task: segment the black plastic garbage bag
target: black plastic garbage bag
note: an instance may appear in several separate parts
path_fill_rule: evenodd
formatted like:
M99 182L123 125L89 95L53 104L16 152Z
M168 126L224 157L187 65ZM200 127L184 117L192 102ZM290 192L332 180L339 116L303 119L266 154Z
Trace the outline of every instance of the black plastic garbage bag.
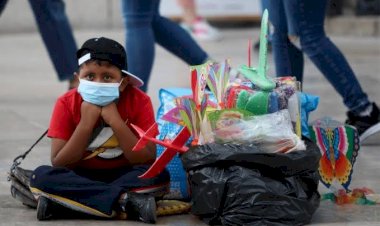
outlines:
M261 152L258 147L253 145L211 144L193 147L181 157L184 167L188 173L192 199L192 213L198 216L206 223L212 225L300 225L309 223L320 202L320 196L318 192L318 163L321 156L317 146L311 140L305 140L307 151L297 151L286 154L270 154Z

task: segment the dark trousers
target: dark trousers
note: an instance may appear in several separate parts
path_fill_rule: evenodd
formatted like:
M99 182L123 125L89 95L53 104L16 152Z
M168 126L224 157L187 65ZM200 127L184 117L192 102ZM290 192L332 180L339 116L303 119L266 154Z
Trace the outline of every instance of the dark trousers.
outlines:
M30 5L34 15L41 36L60 81L67 80L73 78L73 73L77 70L78 66L76 56L77 47L69 21L65 12L65 3L61 0L29 0ZM0 14L1 14L8 0L0 0Z
M147 179L141 179L137 177L144 173L149 167L147 164L140 166L128 167L109 170L71 170L67 168L61 167L41 166L34 170L29 187L37 189L49 195L62 197L99 211L109 216L111 215L117 204L120 194L129 190L136 188L148 187L170 182L170 174L165 170L155 178Z

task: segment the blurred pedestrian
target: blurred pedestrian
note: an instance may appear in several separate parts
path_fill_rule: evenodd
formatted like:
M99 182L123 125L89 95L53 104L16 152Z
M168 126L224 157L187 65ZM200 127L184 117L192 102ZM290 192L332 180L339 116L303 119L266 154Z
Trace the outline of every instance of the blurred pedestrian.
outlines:
M155 56L155 43L157 43L190 65L196 65L204 63L209 59L208 54L193 40L189 34L176 23L160 15L159 10L160 0L122 0L122 12L126 33L126 50L129 55L127 61L128 67L130 72L139 76L143 80L144 84L141 89L146 92Z
M181 25L184 29L190 33L193 38L200 41L216 41L221 39L221 35L218 29L210 25L207 20L200 16L197 12L197 6L195 0L177 0L178 4L182 10L182 21Z
M345 104L349 110L347 114L348 118L346 123L354 125L358 130L362 144L367 139L368 142L378 142L380 134L380 115L379 110L376 104L370 102L367 95L362 89L353 71L344 56L325 34L324 27L324 21L327 3L327 0L312 1L304 0L269 0L269 17L274 29L272 36L272 46L277 76L295 76L297 80L302 82L303 78L303 69L304 65L303 54L304 52L314 64L342 97ZM296 45L298 38L300 48Z
M60 81L69 81L69 89L78 86L77 81L73 74L77 69L77 62L75 55L77 48L72 31L72 30L65 12L65 3L61 0L29 0L39 31L57 74ZM0 14L1 14L8 1L9 0L0 0Z

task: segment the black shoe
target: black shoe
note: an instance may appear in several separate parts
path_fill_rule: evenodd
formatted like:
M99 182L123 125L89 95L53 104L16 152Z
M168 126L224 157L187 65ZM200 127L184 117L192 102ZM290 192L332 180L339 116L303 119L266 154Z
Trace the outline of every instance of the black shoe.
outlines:
M149 223L153 224L156 223L157 219L156 210L156 204L154 196L134 193L124 193L119 201L120 206L123 211L127 213L128 217L126 218L129 220L139 220L145 223Z
M37 211L37 219L41 221L48 220L53 218L53 213L52 208L53 202L47 198L42 196L40 196L38 200Z
M370 115L368 116L358 116L354 115L351 111L347 112L348 120L347 118L346 123L351 125L355 127L357 130L359 134L360 138L360 143L363 144L363 143L370 144L376 144L380 143L380 140L376 137L372 137L375 139L366 139L368 138L375 134L379 133L379 138L380 136L380 113L379 109L375 103L372 103L372 111Z
M37 209L37 219L41 221L44 221L54 219L92 219L96 218L96 216L74 210L64 206L43 196L40 196L38 200Z

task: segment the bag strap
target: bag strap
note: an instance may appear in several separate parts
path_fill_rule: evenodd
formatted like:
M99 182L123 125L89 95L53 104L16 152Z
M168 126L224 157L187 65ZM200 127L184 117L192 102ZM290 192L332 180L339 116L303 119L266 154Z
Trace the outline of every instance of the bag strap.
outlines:
M36 141L26 152L16 157L13 161L13 163L10 169L10 173L12 174L17 166L21 164L21 162L31 151L45 136L47 134L48 130L46 130ZM8 182L10 179L11 178L8 178Z

